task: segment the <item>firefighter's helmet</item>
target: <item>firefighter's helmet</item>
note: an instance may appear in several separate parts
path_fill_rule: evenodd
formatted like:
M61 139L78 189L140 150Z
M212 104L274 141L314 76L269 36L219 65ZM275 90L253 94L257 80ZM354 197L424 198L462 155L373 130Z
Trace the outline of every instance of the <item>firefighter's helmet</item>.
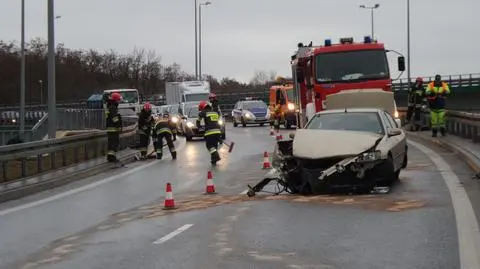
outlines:
M148 112L151 112L152 108L151 104L147 102L147 103L144 104L143 109Z
M206 101L201 101L198 106L199 111L203 111L205 108L210 107L211 107L210 103Z
M122 96L117 92L113 92L110 97L110 101L111 100L118 103L119 102L122 100Z

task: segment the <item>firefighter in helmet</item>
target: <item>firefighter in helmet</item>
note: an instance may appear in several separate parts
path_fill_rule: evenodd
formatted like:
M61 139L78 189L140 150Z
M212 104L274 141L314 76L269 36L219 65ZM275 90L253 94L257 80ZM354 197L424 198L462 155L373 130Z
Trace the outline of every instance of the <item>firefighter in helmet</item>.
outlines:
M107 160L110 162L118 162L116 155L119 148L119 140L120 134L122 130L122 118L118 110L118 106L122 99L122 96L117 92L113 92L110 97L107 101L106 120L107 141L108 145Z
M148 147L150 141L150 137L153 125L154 125L154 120L152 116L152 107L150 103L145 103L139 115L138 124L138 132L140 139L140 149L141 157L142 159L146 159L147 155Z
M211 104L213 111L218 112L216 113L220 113L218 102L217 95L213 92L209 94L209 101Z
M423 85L423 79L420 77L418 77L414 85L413 84L411 88L409 91L409 98L407 114L407 121L412 124L417 124L420 120L421 111L423 106L426 105L425 90L425 89ZM413 114L415 117L412 122L412 118Z
M201 121L203 120L205 124L205 131L204 136L207 148L211 156L211 163L214 164L221 160L218 150L219 143L221 140L221 128L219 123L220 117L219 113L213 110L212 106L209 102L203 101L198 105L199 113L196 124L199 129L201 128Z
M163 112L162 117L158 117L155 123L152 134L153 141L157 159L162 159L163 155L163 140L165 139L170 152L173 160L175 160L177 156L175 147L173 141L173 133L171 127L171 122L170 117L168 112Z
M437 137L437 133L439 129L443 137L446 135L445 116L445 112L446 100L447 96L451 93L450 89L447 83L442 81L440 75L436 75L435 80L429 83L426 90L426 94L430 109L431 113L431 117L432 137Z

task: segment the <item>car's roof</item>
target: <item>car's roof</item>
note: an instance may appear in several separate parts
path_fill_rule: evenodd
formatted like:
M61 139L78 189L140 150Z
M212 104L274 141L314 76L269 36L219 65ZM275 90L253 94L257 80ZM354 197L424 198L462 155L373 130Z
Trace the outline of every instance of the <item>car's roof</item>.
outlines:
M326 114L341 113L345 113L345 110L348 112L355 113L378 113L382 111L381 109L375 108L353 108L349 109L340 109L327 110L321 111L316 113L316 115Z

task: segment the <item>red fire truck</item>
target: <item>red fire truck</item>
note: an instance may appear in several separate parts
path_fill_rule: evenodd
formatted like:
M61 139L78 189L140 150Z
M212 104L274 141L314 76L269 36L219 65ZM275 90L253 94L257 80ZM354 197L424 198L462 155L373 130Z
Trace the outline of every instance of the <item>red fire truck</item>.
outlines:
M326 109L326 96L330 94L337 93L343 90L358 89L382 89L386 91L392 91L392 80L390 74L388 61L386 53L390 51L385 49L384 44L378 43L367 36L361 43L355 43L353 38L341 38L339 44L333 44L330 39L325 40L324 46L304 46L300 42L298 45L298 50L291 58L292 71L294 79L296 82L295 88L297 104L299 111L300 128L302 128L306 123L315 113ZM405 60L403 56L398 56L398 70L403 72L405 69Z

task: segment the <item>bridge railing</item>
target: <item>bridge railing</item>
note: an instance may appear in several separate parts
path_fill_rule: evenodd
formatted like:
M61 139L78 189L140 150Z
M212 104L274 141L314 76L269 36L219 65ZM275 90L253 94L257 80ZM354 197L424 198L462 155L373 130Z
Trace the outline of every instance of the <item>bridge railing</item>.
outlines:
M458 136L462 138L470 140L475 143L480 143L480 113L475 113L460 111L456 111L450 110L446 112L446 128L448 134ZM427 126L425 127L431 128L430 119L430 115L428 112L423 115L422 120L422 126ZM399 108L400 116L403 122L405 122L406 108Z
M448 83L450 87L456 88L467 87L476 87L480 86L480 73L471 73L473 74L451 75L443 75L442 80ZM408 78L402 78L392 84L392 88L396 91L408 90ZM422 77L425 85L430 82L434 80L434 76L426 76ZM414 77L409 81L413 84L417 78Z
M107 138L105 130L90 130L86 132L67 131L64 137L4 146L0 146L0 190L3 185L19 179L41 174L49 170L55 169L90 160L101 156L105 156L107 151ZM120 137L120 149L125 149L130 146L134 145L137 126L138 117L134 116L123 117L124 126L123 131Z

